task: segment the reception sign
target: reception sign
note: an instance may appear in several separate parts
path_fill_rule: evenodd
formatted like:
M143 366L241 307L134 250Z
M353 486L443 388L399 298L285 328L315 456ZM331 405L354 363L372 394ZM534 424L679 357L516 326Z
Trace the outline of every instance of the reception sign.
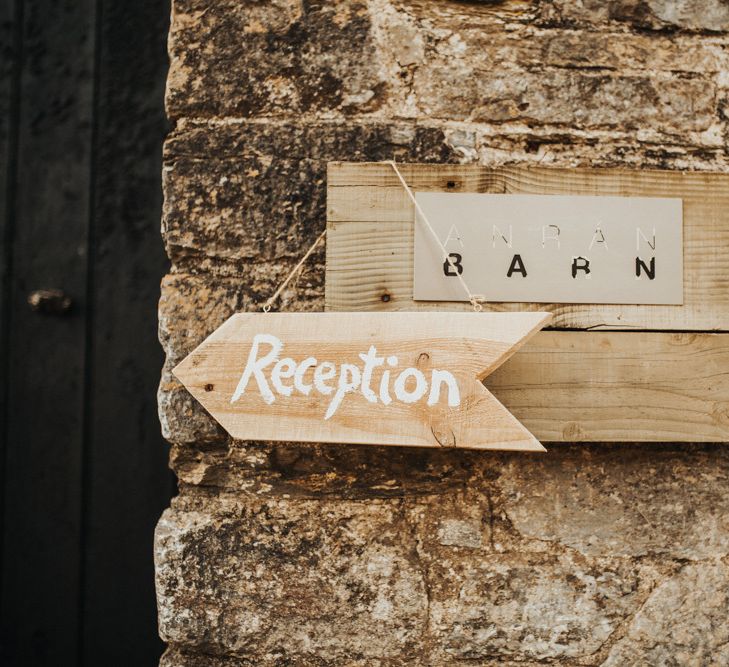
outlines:
M219 423L235 438L253 440L301 441L485 449L544 450L538 441L480 382L505 361L552 317L548 313L523 313L251 313L234 315L173 370L176 376Z

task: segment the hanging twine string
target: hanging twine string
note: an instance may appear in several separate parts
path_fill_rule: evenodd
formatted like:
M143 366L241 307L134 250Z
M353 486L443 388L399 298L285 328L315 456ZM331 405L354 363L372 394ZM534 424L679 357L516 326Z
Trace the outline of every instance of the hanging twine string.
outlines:
M265 303L262 307L262 310L267 313L269 312L273 304L283 291L292 278L293 278L302 267L326 235L326 230L321 233L298 263L292 270L280 285L276 291Z
M479 312L483 310L482 302L485 300L485 296L472 293L453 260L450 256L415 197L411 189L403 177L394 160L384 162L391 166L427 228L437 243L441 250L443 262L453 268L458 279L475 312ZM262 305L262 311L268 313L275 302L291 280L299 271L326 235L326 230L321 233L294 268L290 272L272 296Z
M412 191L399 170L394 160L390 160L385 162L392 167L406 192L416 209L425 225L440 248L444 265L447 264L455 270L455 275L458 279L466 294L469 301L476 312L482 311L483 307L481 302L485 300L485 296L472 293L464 279L461 272L459 272L453 260L444 246L415 197Z

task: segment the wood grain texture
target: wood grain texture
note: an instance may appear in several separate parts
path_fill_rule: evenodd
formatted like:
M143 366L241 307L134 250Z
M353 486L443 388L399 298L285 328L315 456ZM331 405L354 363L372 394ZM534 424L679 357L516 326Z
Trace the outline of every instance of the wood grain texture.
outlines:
M413 191L472 192L679 197L684 201L684 304L680 306L640 306L492 303L485 308L496 311L547 310L554 314L553 326L571 329L599 329L729 331L729 175L712 173L518 167L487 168L476 165L420 165L398 165L401 172ZM414 209L391 166L383 163L333 163L329 164L328 176L326 305L328 310L469 310L468 303L414 302L412 294Z
M7 381L9 364L9 347L12 256L12 237L15 197L13 184L17 151L17 143L21 30L21 18L17 2L2 2L0 6L0 53L4 54L0 62L0 517L4 517L5 494L4 487L7 440L7 397L10 388ZM2 569L4 531L0 529L0 574ZM4 652L0 648L0 663Z
M19 17L22 42L18 87L19 103L13 225L8 337L7 402L5 492L2 589L2 664L60 665L78 664L82 534L82 502L86 334L86 286L93 102L95 2L51 3L40 0L25 0ZM30 290L59 287L74 300L73 309L64 316L48 316L30 310L27 300Z
M729 334L676 334L660 332L562 332L548 331L539 333L509 361L487 378L486 385L541 441L622 441L729 442Z
M189 391L232 436L239 439L539 451L544 448L479 382L507 359L551 318L547 313L249 313L233 315L173 370ZM328 364L331 372L326 383L317 383L318 374ZM287 365L286 380L278 380L279 363ZM452 383L446 386L438 380L445 372Z

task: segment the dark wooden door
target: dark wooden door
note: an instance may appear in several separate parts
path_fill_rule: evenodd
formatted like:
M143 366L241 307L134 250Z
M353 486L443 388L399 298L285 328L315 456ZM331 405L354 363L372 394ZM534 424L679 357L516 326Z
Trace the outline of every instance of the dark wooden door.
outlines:
M155 396L162 356L156 337L156 304L165 261L159 234L161 143L166 130L163 107L169 5L166 0L1 0L0 139L0 466L2 532L0 596L2 617L1 660L3 665L152 665L158 661L162 646L157 638L151 541L154 525L174 489L157 418ZM58 297L38 291L59 289Z

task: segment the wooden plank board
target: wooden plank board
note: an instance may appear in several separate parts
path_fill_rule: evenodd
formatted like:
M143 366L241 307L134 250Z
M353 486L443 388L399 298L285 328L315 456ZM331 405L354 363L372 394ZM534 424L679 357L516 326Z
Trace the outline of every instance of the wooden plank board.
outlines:
M601 169L565 169L530 167L487 168L476 165L398 165L401 172L413 191L474 192L681 197L684 202L684 304L680 306L583 305L563 304L488 304L485 308L496 311L547 310L555 315L553 327L574 328L729 331L729 174ZM330 163L328 172L326 305L328 310L469 310L468 303L414 302L412 293L414 209L391 166L383 163Z
M582 332L552 331L539 333L485 380L486 387L541 441L640 441L729 442L729 334L679 334L664 332ZM256 437L291 440L328 438L319 430L310 435L308 422L302 425L302 419L310 419L322 407L309 402L292 417L287 409L277 407L275 421L265 433L255 429L265 427L259 421L251 427L249 415L237 413L229 401L245 364L250 345L241 350L233 350L237 333L219 330L175 371L193 394L237 437ZM364 414L348 415L340 442L362 442ZM324 330L328 340L343 334L341 326L308 328L303 332L289 323L287 331L316 341ZM401 313L397 330L421 332L425 313ZM261 421L266 406L260 400L248 409ZM240 314L231 319L234 330L236 321L267 317L260 314ZM315 318L315 314L269 314L281 318ZM362 314L339 314L343 321L369 317ZM451 314L458 318L480 317L472 314ZM239 427L249 429L245 435L233 432ZM484 351L483 362L489 362Z
M91 137L93 106L95 1L87 0L59 3L28 0L16 3L23 52L19 72L19 105L13 203L12 260L8 327L9 353L6 381L8 389L6 467L4 472L5 500L3 523L2 598L2 656L6 664L43 666L79 663L79 639L82 519L86 327L86 303ZM28 292L44 288L61 288L74 299L73 310L65 316L44 315L28 308Z
M19 67L21 34L17 3L3 1L0 5L0 53L5 55L0 61L0 517L4 517L4 487L7 438L7 409L9 349L10 287L12 264L12 235L14 212L14 178L17 149ZM0 574L2 571L2 544L4 531L0 529Z
M535 436L543 441L622 441L729 442L729 334L676 334L660 332L564 332L548 331L539 333L510 360L486 379L486 385Z
M479 382L507 359L551 318L547 313L241 313L232 316L172 371L191 393L234 438L258 440L543 451L541 444Z

